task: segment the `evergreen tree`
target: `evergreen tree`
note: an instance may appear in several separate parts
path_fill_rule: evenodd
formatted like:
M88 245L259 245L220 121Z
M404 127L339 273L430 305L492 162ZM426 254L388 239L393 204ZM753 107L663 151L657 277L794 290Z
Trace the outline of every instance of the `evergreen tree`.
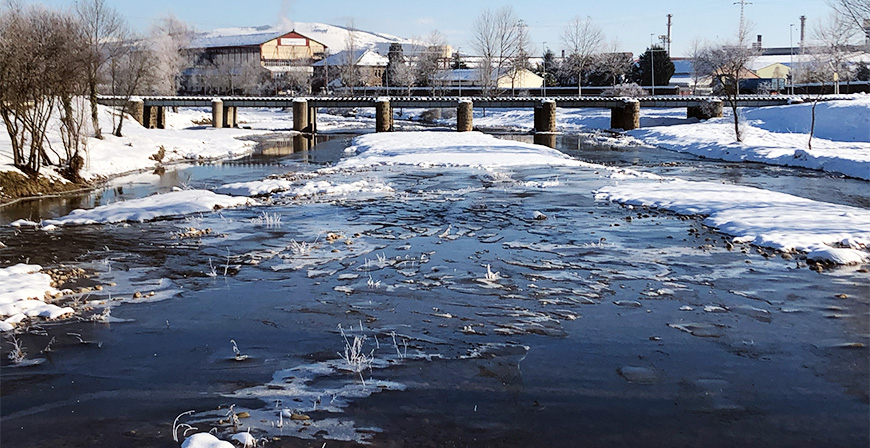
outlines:
M556 73L560 72L560 63L556 60L555 55L549 48L543 55L543 64L538 64L535 68L534 73L545 78L547 87L553 87L558 85L556 78Z
M458 51L453 53L451 63L451 68L455 70L460 69L468 69L467 64L463 61L459 52Z
M870 67L863 61L858 64L855 72L854 79L858 81L870 81Z
M675 71L675 66L664 49L659 46L653 46L645 51L639 58L637 63L633 65L631 72L631 77L634 82L644 86L649 86L653 85L653 71L650 70L651 66L654 68L654 80L656 86L667 86Z

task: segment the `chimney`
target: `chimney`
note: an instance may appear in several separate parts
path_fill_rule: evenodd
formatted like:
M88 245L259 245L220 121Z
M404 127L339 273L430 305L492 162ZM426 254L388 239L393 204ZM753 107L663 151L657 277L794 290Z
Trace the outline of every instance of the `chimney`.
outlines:
M806 17L806 16L803 15L799 17L801 22L800 29L800 40L799 45L801 48L804 46L805 40Z
M753 46L755 49L760 50L762 49L762 35L760 34L758 35L757 36L757 41Z

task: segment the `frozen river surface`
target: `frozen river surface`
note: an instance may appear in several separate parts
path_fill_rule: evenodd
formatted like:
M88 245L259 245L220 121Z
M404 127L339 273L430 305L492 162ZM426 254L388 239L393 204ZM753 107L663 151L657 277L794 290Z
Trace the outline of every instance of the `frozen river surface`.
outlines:
M40 365L13 368L6 359L10 344L3 344L1 445L10 447L175 446L173 422L180 413L178 437L191 425L226 439L243 430L270 446L514 446L760 446L868 447L868 306L870 302L866 265L815 271L791 257L741 244L700 224L700 219L595 201L593 191L612 181L593 170L574 167L519 168L498 172L460 168L380 167L319 177L335 185L363 181L392 188L348 195L274 196L266 205L141 224L70 227L51 232L2 227L3 262L83 268L92 277L71 279L80 286L104 286L76 300L83 319L34 327L21 336L31 358L45 358ZM565 153L582 159L680 177L739 183L867 208L866 183L799 170L721 163L650 149L612 150L567 136L558 142ZM242 161L184 169L77 199L25 204L4 210L3 221L63 214L70 209L182 184L202 189L279 174L296 181L342 156L348 138L339 137L302 153L253 157Z

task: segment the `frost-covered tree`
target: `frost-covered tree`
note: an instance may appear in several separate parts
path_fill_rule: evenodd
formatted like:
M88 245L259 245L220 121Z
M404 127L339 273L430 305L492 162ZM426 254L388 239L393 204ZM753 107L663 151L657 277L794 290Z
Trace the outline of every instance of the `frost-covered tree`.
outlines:
M111 82L111 95L120 96L126 100L122 102L121 113L116 116L113 133L116 137L121 137L125 115L130 112L129 108L131 104L130 99L135 95L151 92L156 78L155 69L155 59L147 40L142 36L132 35L122 46L122 50L115 53L108 63Z
M389 49L388 56L388 64L384 73L383 80L383 84L388 87L404 87L409 89L408 93L410 96L410 88L414 82L414 73L408 62L408 58L404 55L404 50L402 44L398 43L392 43Z
M195 32L192 28L172 14L168 14L157 21L152 27L150 33L150 42L155 65L154 70L156 76L154 88L156 94L176 95L179 91L181 74L188 64L184 52L189 46Z
M104 72L106 65L116 52L120 50L127 28L125 22L115 9L107 5L104 0L83 0L76 3L75 10L84 32L84 37L88 52L82 62L85 66L87 75L88 97L90 106L91 118L95 137L99 139L103 138L99 122L97 102L98 87L101 83L101 76Z
M574 79L578 88L578 95L582 95L582 88L584 72L592 63L594 56L598 52L603 40L603 31L592 20L589 16L583 18L576 15L563 31L562 36L562 41L567 50L568 54L562 64L562 78Z

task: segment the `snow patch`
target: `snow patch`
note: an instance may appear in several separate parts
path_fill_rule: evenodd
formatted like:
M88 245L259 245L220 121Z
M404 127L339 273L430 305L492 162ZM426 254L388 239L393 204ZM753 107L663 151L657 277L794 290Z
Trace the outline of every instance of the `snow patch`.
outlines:
M856 264L870 259L870 211L857 208L815 201L791 195L749 187L703 182L691 182L675 180L667 182L629 182L596 190L596 199L667 209L680 214L707 216L704 223L724 233L735 236L735 240L784 251L800 251L808 253L808 258L840 264Z

